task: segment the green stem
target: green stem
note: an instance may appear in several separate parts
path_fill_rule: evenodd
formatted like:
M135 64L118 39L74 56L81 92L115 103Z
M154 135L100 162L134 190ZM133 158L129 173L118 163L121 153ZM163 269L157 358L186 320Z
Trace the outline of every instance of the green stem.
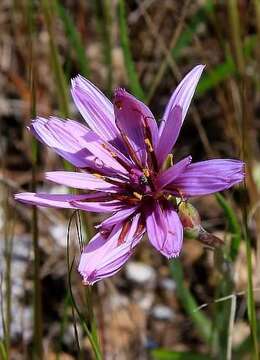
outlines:
M119 28L120 34L120 40L123 52L125 65L127 72L129 83L130 88L133 94L141 100L145 100L145 95L143 90L140 84L133 59L130 47L126 14L125 5L125 0L119 0L118 3Z
M55 38L53 30L53 20L52 15L54 12L54 3L52 3L48 0L42 0L43 11L48 32L49 36L49 42L51 54L51 59L53 67L56 82L57 86L57 92L61 113L63 117L68 117L69 113L69 107L68 92L66 80L61 64L59 57L58 51L54 40Z
M102 360L101 350L100 348L99 341L96 329L95 321L93 316L91 323L87 322L82 314L79 309L75 301L72 289L71 277L71 273L74 266L74 258L70 265L70 231L73 219L77 212L74 212L69 221L67 235L67 243L66 252L68 271L68 286L70 294L72 306L75 309L80 321L83 330L86 334L89 340L95 355L96 360ZM88 310L92 313L92 301ZM88 295L86 300L91 301Z
M112 74L113 76L112 69L112 56L111 51L112 47L111 40L111 21L110 6L107 0L97 0L93 2L95 13L98 31L100 35L101 39L103 54L104 63L106 67L107 71L107 84L106 88L110 95L112 92Z
M245 213L244 230L244 236L246 243L247 268L248 279L247 296L247 307L248 315L251 331L252 340L253 344L254 352L254 360L259 360L259 353L257 333L257 324L255 304L253 285L253 279L252 258L251 243L250 239L248 235L247 222L247 216Z
M175 259L170 262L170 268L172 277L176 280L176 285L177 295L180 300L182 305L186 312L190 317L193 322L196 326L202 338L208 343L210 343L211 339L212 326L210 320L199 310L197 310L198 306L195 299L189 290L185 285L182 267L181 262L177 259Z
M10 219L8 201L8 189L6 185L3 185L3 193L5 194L4 209L5 218L4 227L4 247L5 269L5 303L6 307L5 312L5 329L4 333L5 343L5 348L8 359L10 356L10 339L11 317L11 294L12 288L11 275L12 265L11 267L12 253L12 243L13 245L12 237L9 233L9 226Z
M43 358L43 342L42 319L42 302L41 291L40 268L40 254L39 243L38 220L38 211L35 205L32 210L32 235L34 259L33 268L34 296L34 358L38 360ZM28 0L28 21L29 33L30 55L30 75L31 105L31 117L33 120L36 116L36 82L34 58L34 31L33 6L34 2L32 0ZM32 191L36 191L36 178L37 168L38 148L37 141L33 138L31 147L32 159Z
M78 63L80 72L83 76L87 77L91 76L90 75L89 59L87 57L83 41L82 40L81 35L77 30L72 17L70 13L61 3L61 1L57 0L55 4L57 11L63 23L67 36L69 44L71 51L74 51L77 58Z
M244 56L243 52L243 48L241 38L241 27L240 29L241 22L239 17L238 6L238 1L236 0L228 0L228 10L230 25L232 41L233 46L236 60L239 72L241 75L244 74L245 66Z

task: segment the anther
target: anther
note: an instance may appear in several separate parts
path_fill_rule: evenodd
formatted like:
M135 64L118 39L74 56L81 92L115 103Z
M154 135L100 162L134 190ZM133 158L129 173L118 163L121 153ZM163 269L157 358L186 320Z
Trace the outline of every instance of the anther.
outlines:
M115 101L115 106L120 110L122 110L122 101L118 100Z
M133 192L133 194L137 199L141 201L142 199L142 195L137 192Z
M100 179L105 179L105 177L104 176L97 173L93 173L94 176Z
M149 169L145 168L144 170L143 168L143 172L144 176L148 178L150 175Z
M147 145L148 149L149 152L153 152L154 150L150 140L147 138L144 140L146 145Z

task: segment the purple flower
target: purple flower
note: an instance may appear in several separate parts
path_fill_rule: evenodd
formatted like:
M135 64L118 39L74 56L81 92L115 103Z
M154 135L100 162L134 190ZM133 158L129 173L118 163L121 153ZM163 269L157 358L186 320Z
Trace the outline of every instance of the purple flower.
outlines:
M22 193L15 196L18 201L40 206L79 209L87 211L112 213L112 215L97 226L98 232L83 251L79 265L79 271L83 278L85 284L91 284L116 273L129 258L146 231L150 243L167 258L177 257L181 251L183 239L183 226L178 215L178 199L188 199L194 196L211 194L226 189L244 180L244 163L238 160L215 159L192 164L192 158L189 156L166 169L166 160L177 139L197 84L205 66L199 65L188 73L173 93L168 103L159 130L153 115L146 105L122 89L116 89L113 104L89 81L80 76L72 80L72 96L77 107L90 128L71 120L65 121L52 116L48 119L39 117L30 124L30 131L42 142L53 148L57 153L76 167L78 172L58 171L46 173L46 179L56 183L83 190L83 194L78 195L31 193Z

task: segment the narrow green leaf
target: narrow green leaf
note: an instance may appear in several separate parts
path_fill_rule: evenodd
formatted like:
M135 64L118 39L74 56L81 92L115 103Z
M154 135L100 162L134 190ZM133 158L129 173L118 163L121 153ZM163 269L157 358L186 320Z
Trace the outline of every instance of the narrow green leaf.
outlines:
M73 294L71 278L71 274L74 267L74 263L75 257L70 263L70 231L72 224L73 219L77 213L77 211L75 211L70 218L68 226L67 235L66 257L67 259L67 270L68 268L67 276L68 286L70 297L72 307L76 312L80 321L83 330L87 336L90 342L93 351L95 355L95 360L102 360L102 355L98 338L96 326L92 324L89 325L86 320L86 319L81 312L78 307ZM92 310L92 304L91 307Z
M80 72L83 76L88 77L90 76L89 60L88 60L85 47L83 44L80 33L78 31L70 14L61 3L59 0L56 0L56 5L57 11L63 23L64 29L65 29L70 46L71 50L75 52L79 67Z
M8 358L6 350L3 342L1 340L0 342L0 358L3 360L8 360Z
M216 193L216 198L219 204L223 210L228 223L228 229L231 234L232 238L231 237L230 256L231 260L233 261L235 260L238 253L239 248L241 240L241 232L240 225L235 212L224 197L219 193Z
M245 225L244 232L244 236L246 243L247 265L248 282L247 295L247 310L249 322L250 324L253 346L254 352L253 350L254 355L253 359L255 360L259 360L259 354L258 335L258 331L256 313L256 309L254 295L253 284L253 280L252 257L252 251L251 242L248 233L247 225ZM244 223L247 224L247 222Z
M157 349L153 351L152 352L152 356L154 360L208 360L211 358L207 355L200 354L189 352L182 352L172 351L164 349Z
M42 297L40 273L40 257L39 240L38 217L38 210L35 205L32 210L32 237L34 258L33 267L33 274L34 294L33 298L34 318L34 334L33 338L34 346L34 357L40 360L43 358L43 340L42 309ZM33 120L36 116L37 97L36 72L36 66L34 53L35 41L35 24L34 3L32 0L28 0L27 6L28 26L28 34L30 46L30 93L31 97L30 102L30 115ZM36 176L38 164L38 145L36 139L32 139L31 149L32 157L32 191L36 191Z
M172 276L176 282L176 287L177 295L182 305L186 312L190 317L197 329L202 338L207 342L210 343L211 337L211 333L212 325L209 319L203 314L201 310L198 310L198 304L189 290L185 285L182 267L181 262L177 259L175 259L170 262L170 270Z
M213 69L204 74L197 87L196 92L196 96L201 96L211 89L218 85L225 80L231 76L237 74L237 68L235 63L230 55L227 55L225 62L217 66ZM251 55L254 48L257 44L256 36L251 36L246 39L243 51L245 57L249 57Z
M62 116L67 117L69 116L69 104L68 93L67 80L64 74L57 49L54 38L55 39L53 31L53 21L54 3L52 3L48 0L42 0L42 6L46 24L49 36L49 41L51 57L52 64L55 78L55 82L57 87L57 93L61 114Z
M97 27L101 40L103 56L103 61L105 65L107 73L107 83L106 88L109 94L113 93L112 92L112 83L113 77L112 60L111 27L111 22L112 22L110 10L111 5L108 0L97 0L93 2L95 12Z
M118 12L119 22L120 40L123 52L125 65L127 72L129 83L130 88L133 94L141 100L145 100L144 92L140 84L133 59L130 47L130 43L128 33L128 28L125 7L125 0L118 0Z
M197 12L192 18L190 22L186 25L186 30L182 32L175 46L172 50L172 55L176 61L181 55L182 50L186 48L192 42L194 35L194 34L197 30L200 24L204 23L206 19L209 14L213 13L214 9L214 4L212 0L207 0L201 7Z

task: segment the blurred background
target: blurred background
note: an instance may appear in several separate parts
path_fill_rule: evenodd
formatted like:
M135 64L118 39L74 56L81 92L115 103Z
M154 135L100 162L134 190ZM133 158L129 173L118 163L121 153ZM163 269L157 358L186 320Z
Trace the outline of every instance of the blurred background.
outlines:
M259 152L260 118L260 0L230 0L163 0L111 0L79 1L65 0L1 0L0 5L0 278L0 359L96 359L99 355L93 348L93 342L100 347L103 359L189 359L258 359L258 331L260 296L260 210L259 203L260 173ZM168 261L150 247L144 240L132 258L120 273L90 289L83 286L76 268L79 257L79 236L88 241L95 232L94 226L100 219L100 215L84 214L71 218L71 212L44 208L34 209L15 203L13 193L35 189L48 192L63 193L70 190L43 181L43 172L64 168L64 162L51 150L34 141L26 128L36 113L43 116L56 115L84 122L73 105L69 90L71 78L79 73L88 78L111 98L116 87L124 87L150 106L159 123L168 99L180 79L198 63L207 64L174 152L176 160L192 153L194 161L220 157L245 159L247 166L246 186L242 185L217 196L208 196L193 201L201 216L205 230L224 240L225 245L215 250L202 244L195 239L185 239L180 260Z

